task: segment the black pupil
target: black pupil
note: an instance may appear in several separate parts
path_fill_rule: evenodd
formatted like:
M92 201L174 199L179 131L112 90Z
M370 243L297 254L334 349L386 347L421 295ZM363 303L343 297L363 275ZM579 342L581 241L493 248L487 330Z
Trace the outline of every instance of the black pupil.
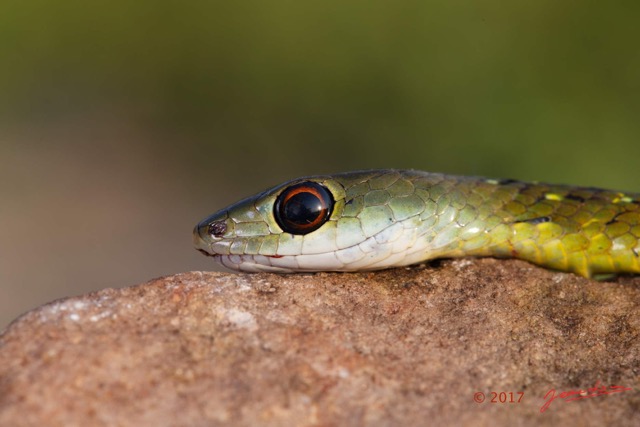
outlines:
M333 207L335 201L330 191L325 187L318 183L310 181L306 181L291 186L285 189L277 198L274 207L274 215L277 222L284 232L290 233L296 235L303 235L318 229L329 220Z
M323 208L322 203L315 194L307 192L302 192L290 198L284 207L284 215L288 222L301 225L309 224L315 221L322 212Z

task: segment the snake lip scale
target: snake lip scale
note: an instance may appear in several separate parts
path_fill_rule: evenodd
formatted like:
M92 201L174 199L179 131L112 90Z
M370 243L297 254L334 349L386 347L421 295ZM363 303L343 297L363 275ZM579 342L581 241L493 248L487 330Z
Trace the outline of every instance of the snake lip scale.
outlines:
M575 273L587 277L597 274L640 274L640 194L595 188L449 175L411 170L380 169L304 177L289 181L238 202L209 216L196 225L193 236L196 248L230 269L250 272L267 271L284 273L323 271L364 271L405 266L439 258L491 256L501 258L518 258L547 268Z

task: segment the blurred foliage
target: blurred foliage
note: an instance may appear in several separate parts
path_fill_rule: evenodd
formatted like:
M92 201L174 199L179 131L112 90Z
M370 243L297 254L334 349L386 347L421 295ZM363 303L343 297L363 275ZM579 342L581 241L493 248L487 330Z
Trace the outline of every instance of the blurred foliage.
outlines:
M136 1L4 0L0 8L0 111L3 123L33 123L83 111L114 111L158 129L157 151L182 163L194 182L193 191L201 191L213 178L268 185L298 175L360 168L395 167L585 184L640 190L637 167L640 156L640 51L637 46L640 35L640 2L533 1L333 1Z
M449 0L384 1L376 0L274 1L2 0L0 8L0 194L0 327L23 311L53 299L106 287L137 283L162 274L214 268L211 262L191 248L190 230L198 220L240 198L296 176L365 168L392 167L599 186L640 192L638 164L640 157L640 2Z

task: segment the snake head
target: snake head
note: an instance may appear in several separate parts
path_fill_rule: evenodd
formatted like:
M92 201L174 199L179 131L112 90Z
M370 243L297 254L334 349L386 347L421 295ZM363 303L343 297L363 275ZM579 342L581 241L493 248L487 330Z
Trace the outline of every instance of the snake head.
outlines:
M336 219L340 214L341 208L344 204L344 188L329 177L309 177L289 182L238 202L204 219L194 228L194 243L197 249L231 269L246 271L270 271L285 272L299 270L300 265L297 259L304 253L317 255L333 251L335 242L328 237L335 234Z
M390 265L415 263L410 257L405 260L407 247L414 243L420 220L419 215L425 208L423 200L413 196L413 186L395 171L380 171L366 171L328 176L313 176L290 181L238 202L204 219L194 228L194 241L196 248L230 269L253 272L260 271L284 272L305 271L348 271L386 268ZM413 200L415 207L409 205L410 215L406 214L407 207L394 211L395 200L400 198L404 207Z

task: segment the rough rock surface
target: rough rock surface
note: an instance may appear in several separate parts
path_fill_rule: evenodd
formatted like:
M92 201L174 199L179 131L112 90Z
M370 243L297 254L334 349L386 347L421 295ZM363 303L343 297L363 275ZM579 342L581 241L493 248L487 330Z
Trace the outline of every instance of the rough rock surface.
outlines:
M19 318L0 336L0 425L5 426L143 426L281 425L285 426L372 425L640 425L640 278L621 277L608 282L596 282L568 274L547 271L519 261L481 260L446 261L434 266L356 274L256 275L191 272L159 279L137 286L103 291L53 302ZM631 389L570 402L557 399L541 414L547 392L587 389L599 381L599 390L612 391L615 385Z

